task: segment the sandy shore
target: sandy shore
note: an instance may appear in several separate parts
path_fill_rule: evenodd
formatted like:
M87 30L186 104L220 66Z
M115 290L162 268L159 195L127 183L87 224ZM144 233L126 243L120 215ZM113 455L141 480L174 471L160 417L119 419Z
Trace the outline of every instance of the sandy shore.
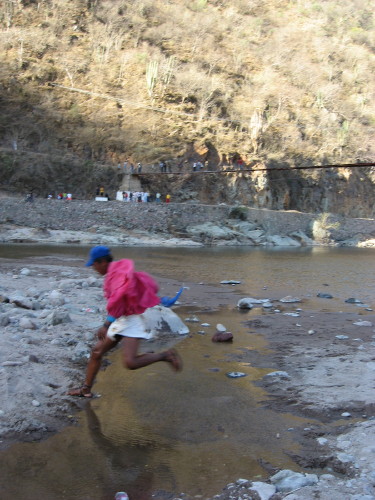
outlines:
M273 367L275 372L259 382L270 394L264 404L278 410L316 418L323 423L320 427L305 429L298 437L302 444L303 453L292 458L303 467L331 469L332 473L323 475L315 485L303 487L295 493L288 493L288 499L335 499L342 498L367 500L374 498L375 466L374 374L375 314L371 311L353 307L353 312L333 313L312 311L302 304L283 304L293 315L271 312L252 319L247 325L250 331L264 336L271 346L267 356L258 356L256 351L245 349L232 355L242 362L249 362L255 366ZM96 328L101 325L105 313L100 280L94 276L90 270L83 267L80 259L65 261L33 258L22 261L0 259L1 284L0 289L0 428L2 449L17 441L44 439L74 421L75 401L66 395L66 389L82 381L90 346L94 342ZM233 302L233 291L228 288L224 290L189 283L190 288L184 296L184 307L199 299L207 306L216 307L221 303ZM216 498L239 498L244 492L244 482L228 488ZM171 294L176 288L176 283L161 280L161 294ZM337 422L336 431L324 430L324 423Z

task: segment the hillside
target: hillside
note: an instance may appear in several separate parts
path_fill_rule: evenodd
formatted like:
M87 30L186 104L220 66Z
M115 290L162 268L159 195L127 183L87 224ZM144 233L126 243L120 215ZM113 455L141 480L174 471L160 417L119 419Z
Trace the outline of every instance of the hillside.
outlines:
M174 192L176 199L215 202L239 202L259 207L293 209L316 212L331 211L356 217L373 217L374 170L369 168L318 170L255 172L257 165L273 169L309 165L373 162L375 157L374 71L375 67L373 11L364 0L324 1L305 2L281 0L258 1L160 0L39 0L7 0L0 6L1 32L0 117L0 181L6 190L20 192L31 189L44 197L49 191L69 190L79 197L90 197L100 182L112 195L122 182L116 173L118 162L142 162L146 174L161 160L168 160L177 176L141 177L141 183L147 188ZM246 167L254 167L254 173L222 174L223 169L234 167L240 158ZM206 169L221 173L216 175L192 175L192 163L199 160L206 163Z

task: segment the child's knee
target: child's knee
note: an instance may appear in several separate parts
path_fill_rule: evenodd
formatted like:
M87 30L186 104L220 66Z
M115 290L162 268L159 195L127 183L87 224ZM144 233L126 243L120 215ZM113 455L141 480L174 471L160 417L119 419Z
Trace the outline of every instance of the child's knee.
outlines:
M131 370L133 370L137 368L137 366L135 360L132 358L124 358L123 361L123 366L128 369Z

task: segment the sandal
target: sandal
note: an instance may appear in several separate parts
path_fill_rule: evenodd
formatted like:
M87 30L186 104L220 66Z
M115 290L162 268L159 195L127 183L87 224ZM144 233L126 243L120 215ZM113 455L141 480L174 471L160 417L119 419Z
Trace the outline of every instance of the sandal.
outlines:
M84 384L81 388L75 389L70 390L67 394L67 395L81 397L88 398L92 398L93 396L93 394L91 392L91 386Z

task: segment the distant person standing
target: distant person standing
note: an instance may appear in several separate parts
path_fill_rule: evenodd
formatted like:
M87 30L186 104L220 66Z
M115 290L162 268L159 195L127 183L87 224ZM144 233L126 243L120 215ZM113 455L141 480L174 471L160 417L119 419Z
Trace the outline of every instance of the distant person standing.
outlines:
M156 194L156 202L160 203L161 201L161 195L158 191Z
M167 194L166 197L166 203L170 203L170 200L171 198L170 194Z
M142 171L142 165L143 164L139 163L137 165L137 172L139 175Z
M103 197L105 193L104 191L104 187L100 187L99 192L99 196Z

